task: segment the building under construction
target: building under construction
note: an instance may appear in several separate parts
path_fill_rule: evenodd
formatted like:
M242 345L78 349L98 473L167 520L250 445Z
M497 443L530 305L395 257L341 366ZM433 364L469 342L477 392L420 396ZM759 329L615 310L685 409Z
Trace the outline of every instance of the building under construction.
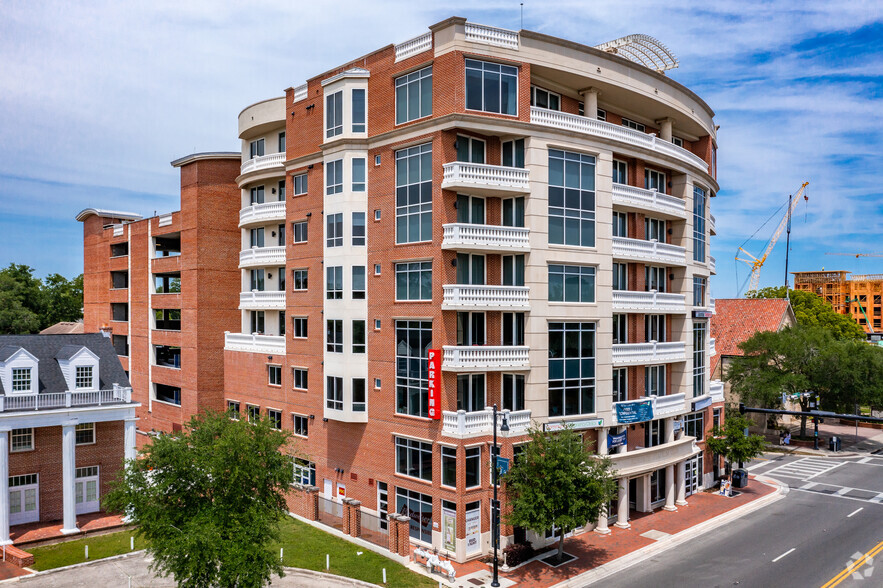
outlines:
M883 274L852 275L847 271L812 271L808 272L794 272L794 289L813 292L824 298L840 314L851 314L872 340L879 340L883 335L881 324L883 317L883 305L881 299L883 295Z

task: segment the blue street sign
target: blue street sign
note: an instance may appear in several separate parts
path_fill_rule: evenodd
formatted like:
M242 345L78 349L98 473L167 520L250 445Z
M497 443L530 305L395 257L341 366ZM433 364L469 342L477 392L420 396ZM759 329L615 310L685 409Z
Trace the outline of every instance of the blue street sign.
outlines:
M497 458L497 466L500 476L505 475L509 470L510 462L509 458L498 457Z

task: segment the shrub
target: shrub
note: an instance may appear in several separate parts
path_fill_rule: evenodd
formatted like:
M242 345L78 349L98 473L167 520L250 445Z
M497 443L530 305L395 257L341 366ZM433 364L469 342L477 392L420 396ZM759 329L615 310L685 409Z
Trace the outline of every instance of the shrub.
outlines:
M529 542L508 545L503 551L505 558L506 564L511 567L516 566L534 557L535 551L533 547Z

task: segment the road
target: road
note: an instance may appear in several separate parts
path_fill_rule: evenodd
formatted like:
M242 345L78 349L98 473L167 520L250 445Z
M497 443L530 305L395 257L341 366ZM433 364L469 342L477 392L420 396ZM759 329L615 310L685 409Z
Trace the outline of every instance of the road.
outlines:
M778 480L790 486L790 492L783 499L724 526L718 531L699 536L603 580L605 587L657 587L661 586L710 587L736 586L788 588L792 587L883 586L883 455L862 454L854 458L767 455L749 465L752 474L761 474ZM845 568L874 549L880 550L875 561L856 566L854 575L846 572Z

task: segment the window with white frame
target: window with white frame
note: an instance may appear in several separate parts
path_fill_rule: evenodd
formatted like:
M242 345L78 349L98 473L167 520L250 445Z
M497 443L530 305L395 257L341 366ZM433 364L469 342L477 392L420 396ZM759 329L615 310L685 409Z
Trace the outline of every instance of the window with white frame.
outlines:
M343 266L333 266L326 268L326 299L343 299Z
M560 111L560 95L545 89L532 85L531 88L531 106L552 110Z
M263 204L265 201L265 189L263 185L259 186L253 187L250 190L250 205Z
M467 412L481 411L487 406L486 401L486 375L482 373L477 374L457 374L457 410L463 410Z
M426 261L424 262L408 262L395 264L396 282L396 300L431 300L432 274L432 261Z
M706 198L706 191L697 186L694 186L693 195L693 261L705 262L706 257L706 222L705 218Z
M702 396L705 392L706 360L706 346L705 342L707 334L707 321L694 321L693 328L693 397L697 397Z
M316 467L313 462L300 458L294 458L294 483L301 486L315 486L316 482Z
M502 226L524 227L525 201L525 197L515 197L502 199Z
M705 307L707 280L706 278L694 276L693 279L693 307Z
M353 192L364 192L366 189L366 162L365 158L353 158L351 163L352 171L352 175L351 179Z
M627 173L628 167L627 162L613 159L612 178L613 184L622 184L624 185L628 183L628 177Z
M352 246L366 246L366 212L352 212Z
M628 119L624 117L622 119L622 126L636 130L641 132L645 132L646 128L644 124Z
M432 143L421 145L395 151L396 171L396 243L428 241L432 239Z
M515 139L502 142L501 146L502 150L502 165L506 167L511 167L524 168L525 164L524 149L525 139Z
M672 143L677 146L683 148L684 144L683 139L673 136L672 139Z
M271 428L278 430L282 430L282 411L275 409L267 409L267 417L270 424Z
M282 386L282 369L280 365L268 365L268 381L269 385L278 386Z
M627 263L613 263L613 290L628 290Z
M473 488L481 485L481 446L477 447L473 447L465 449L465 488Z
M250 403L247 407L247 418L248 422L253 423L257 423L260 419L260 407L255 405L250 405Z
M293 382L293 388L300 390L308 390L308 370L303 368L292 368Z
M645 423L645 447L649 448L658 446L664 444L664 423L662 419L657 419Z
M684 435L695 437L697 441L703 440L704 434L704 411L695 412L684 415Z
M516 411L524 409L525 377L521 374L516 374L504 373L502 376L502 401L504 410Z
M286 136L285 132L279 132L278 135L278 152L285 153L286 149Z
M614 368L613 371L612 390L613 402L624 402L628 400L627 379L627 368Z
M75 426L75 445L81 445L92 444L96 442L95 427L95 423L82 423Z
M396 124L400 124L432 115L432 65L419 70L399 77L395 79L395 92L396 102L395 106Z
M501 315L502 331L501 344L504 346L520 346L525 344L524 332L525 328L525 319L526 313L518 312L503 312Z
M645 169L645 189L651 190L655 190L660 193L666 193L666 174L660 171L649 169Z
M237 401L227 400L227 414L231 420L239 420L240 416L240 403Z
M653 365L651 366L645 366L645 396L664 396L666 393L666 365Z
M352 412L365 412L367 404L366 399L366 378L352 378Z
M613 344L623 344L628 343L628 323L626 314L612 314L613 322Z
M29 367L25 368L12 368L12 392L30 392L32 388L32 368Z
M595 338L596 324L592 322L549 322L549 415L553 417L595 413Z
M453 447L441 446L441 485L456 488L457 482L457 450Z
M365 266L352 266L352 297L354 300L361 299L365 299L366 295L366 270Z
M366 321L363 319L355 319L352 323L352 353L363 354L366 352Z
M612 212L612 237L628 237L627 224L627 214L623 212Z
M549 301L580 303L591 303L595 301L595 267L591 266L563 265L549 264L548 272Z
M518 72L517 67L496 63L465 59L465 81L466 109L472 110L517 116Z
M650 266L645 266L645 291L651 291L655 290L659 292L666 292L666 267Z
M343 132L343 92L339 91L326 96L326 116L325 118L326 138L330 138L339 135Z
M326 408L334 410L343 410L343 377L326 376Z
M356 88L352 90L351 100L352 102L352 133L362 133L366 131L366 90L361 88Z
M599 108L598 110L597 108L597 120L602 121L607 121L607 111Z
M396 472L400 474L428 481L432 481L432 444L408 438L395 437L396 457Z
M501 256L502 266L502 285L507 286L524 286L525 266L525 257L522 253L515 255L505 255Z
M88 389L93 387L93 366L76 366L75 377L75 389Z
M304 220L292 223L293 243L306 243L308 240L308 222Z
M432 344L432 322L415 320L395 320L396 339L395 343L396 365L396 413L428 417L428 352Z
M33 428L19 428L17 429L13 429L10 433L10 451L14 452L34 450L34 432Z
M666 316L659 314L649 314L645 316L645 335L646 341L653 341L662 342L666 341Z
M298 291L304 291L308 289L308 269L296 269L292 271L292 278L293 290Z
M343 246L343 242L344 238L343 233L343 213L337 213L335 214L328 214L326 217L326 244L327 248L339 247Z
M343 353L343 321L338 319L328 319L326 322L326 349L328 352L339 353Z
M666 242L666 220L649 217L645 217L645 239L651 241Z
M308 175L305 173L304 173L293 176L293 196L303 195L307 194L308 190Z
M250 158L252 159L256 157L263 156L265 152L265 140L262 138L250 142Z
M326 179L326 194L329 195L343 192L343 158L325 163Z
M293 414L293 431L294 435L302 437L308 437L309 427L309 416Z
M461 162L476 163L481 164L485 163L486 141L473 137L458 135L456 141L457 161Z
M588 247L595 246L595 156L549 149L548 217L549 227L548 243Z

